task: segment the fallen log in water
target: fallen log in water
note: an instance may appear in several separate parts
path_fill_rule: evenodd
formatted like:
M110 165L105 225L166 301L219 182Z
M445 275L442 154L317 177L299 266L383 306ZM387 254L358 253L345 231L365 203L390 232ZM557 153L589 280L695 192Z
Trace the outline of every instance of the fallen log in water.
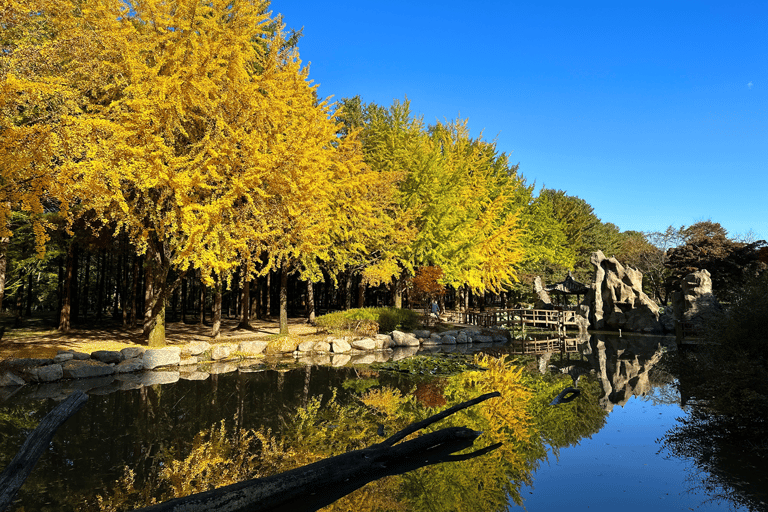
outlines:
M219 512L296 511L314 511L327 505L372 481L437 463L464 460L485 454L499 447L499 443L465 455L451 455L456 452L471 447L475 439L482 433L463 427L452 427L429 433L394 446L398 441L456 412L494 397L502 396L497 392L492 392L455 406L405 428L381 443L333 457L273 476L246 481L158 504L134 512L199 512L213 510Z
M0 476L0 512L7 509L42 454L48 447L50 442L58 428L71 416L77 412L87 401L88 397L83 391L75 391L46 415L35 430L29 435L16 455Z

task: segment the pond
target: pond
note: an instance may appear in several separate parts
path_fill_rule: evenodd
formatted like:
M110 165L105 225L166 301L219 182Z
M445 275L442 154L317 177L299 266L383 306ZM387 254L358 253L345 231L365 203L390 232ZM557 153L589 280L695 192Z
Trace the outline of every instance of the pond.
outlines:
M592 336L573 352L509 357L527 368L521 373L515 365L434 377L400 370L408 364L332 368L323 366L270 369L259 367L210 377L91 396L85 406L59 429L51 444L20 491L10 511L124 510L152 498L166 499L172 487L212 478L212 473L237 472L230 466L214 465L208 473L198 468L219 457L237 458L255 474L268 474L265 460L282 470L377 442L376 427L388 435L407 424L499 385L508 401L489 412L469 412L446 423L484 430L474 449L501 441L502 447L471 460L438 464L372 483L344 500L354 510L524 510L551 510L561 507L571 510L649 510L749 510L721 496L730 494L712 484L693 459L674 457L661 440L690 413L690 407L681 407L673 376L653 369L666 352L675 349L674 340L667 338ZM0 402L0 467L5 467L30 431L56 403L26 390ZM549 401L581 374L576 383L582 394L570 403L552 406ZM239 430L261 432L247 447L261 446L261 459L248 462L242 450L247 436L233 436ZM484 350L495 354L517 350L508 345ZM133 470L132 485L125 483L126 468ZM431 363L435 358L409 360ZM460 359L442 359L451 365ZM208 429L209 436L195 436Z

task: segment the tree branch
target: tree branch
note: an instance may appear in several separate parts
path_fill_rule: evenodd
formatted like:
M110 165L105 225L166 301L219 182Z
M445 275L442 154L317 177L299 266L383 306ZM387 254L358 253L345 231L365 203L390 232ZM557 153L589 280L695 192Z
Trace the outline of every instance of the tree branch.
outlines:
M10 506L16 494L33 469L40 456L47 450L50 442L58 428L71 416L75 414L87 401L88 397L83 391L75 391L46 415L35 430L29 435L16 455L0 476L0 511L5 510Z

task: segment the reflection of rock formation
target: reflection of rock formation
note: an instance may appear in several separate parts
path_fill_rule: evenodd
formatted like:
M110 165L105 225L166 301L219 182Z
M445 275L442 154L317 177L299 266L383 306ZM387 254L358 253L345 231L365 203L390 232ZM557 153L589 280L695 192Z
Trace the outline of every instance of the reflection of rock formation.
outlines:
M681 290L673 293L673 298L674 315L676 320L689 323L695 328L701 328L706 317L714 312L720 309L719 303L713 294L711 276L707 270L701 270L687 275L681 281Z
M639 396L647 394L653 387L649 380L649 371L660 359L665 350L676 350L674 339L667 337L624 337L600 335L593 335L586 345L582 347L582 351L596 371L604 392L600 400L600 406L608 412L617 404L623 406L631 396Z
M590 324L593 329L623 330L638 332L662 332L663 328L659 321L659 306L642 291L642 273L630 267L625 267L614 258L606 258L600 250L592 254L591 261L595 268L595 275L592 289L582 304L588 306Z

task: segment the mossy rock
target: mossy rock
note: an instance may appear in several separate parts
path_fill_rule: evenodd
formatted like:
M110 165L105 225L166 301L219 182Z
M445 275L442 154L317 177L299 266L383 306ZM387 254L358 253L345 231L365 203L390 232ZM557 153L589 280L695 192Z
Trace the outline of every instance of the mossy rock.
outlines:
M282 336L270 340L265 350L267 354L280 354L291 353L297 350L300 341L298 338L290 336Z

